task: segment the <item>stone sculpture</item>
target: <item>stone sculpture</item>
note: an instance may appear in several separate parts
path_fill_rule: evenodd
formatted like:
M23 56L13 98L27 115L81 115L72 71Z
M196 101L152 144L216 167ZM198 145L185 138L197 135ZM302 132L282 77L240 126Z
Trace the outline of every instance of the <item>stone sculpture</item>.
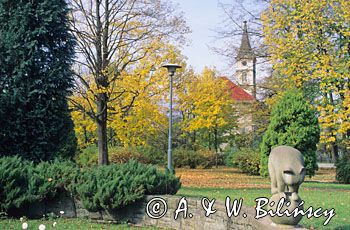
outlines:
M283 210L287 209L291 211L297 207L302 210L301 200L298 194L299 186L304 180L306 170L304 166L304 160L303 156L300 151L292 147L288 146L279 146L274 148L273 148L269 156L268 166L271 183L271 190L272 196L270 200L271 204L270 205L272 209L277 207L276 205L280 199L284 198L285 201ZM277 224L288 225L297 225L303 216L299 215L295 217L291 216L290 217L282 216L283 217L276 216L271 218L273 222Z
M297 200L299 195L297 195L300 184L304 181L306 171L304 165L304 160L302 155L299 150L288 146L279 146L271 150L268 165L269 173L271 180L271 193L274 194L279 193L283 196L284 192L288 192L292 193L292 199Z

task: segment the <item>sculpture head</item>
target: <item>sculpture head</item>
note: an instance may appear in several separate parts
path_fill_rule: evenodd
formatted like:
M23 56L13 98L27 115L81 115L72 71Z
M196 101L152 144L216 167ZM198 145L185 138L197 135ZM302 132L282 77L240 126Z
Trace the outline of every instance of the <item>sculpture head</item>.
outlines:
M295 169L289 168L285 169L282 176L285 183L285 184L289 186L298 184L299 186L302 182L303 183L305 177L306 171L305 167L302 165L299 166L301 167L293 168Z

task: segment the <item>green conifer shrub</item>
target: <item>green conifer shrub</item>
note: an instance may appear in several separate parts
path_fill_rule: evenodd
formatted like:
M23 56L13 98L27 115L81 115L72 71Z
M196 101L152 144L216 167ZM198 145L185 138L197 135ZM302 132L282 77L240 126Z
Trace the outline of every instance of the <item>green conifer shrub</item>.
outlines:
M98 166L94 167L80 173L77 179L74 192L85 208L90 211L97 211L105 209L109 210L119 208L141 199L146 194L174 194L177 192L181 185L178 178L173 174L157 170L155 166L141 164L136 161L131 161L124 164L114 164L106 166Z
M74 189L74 184L76 183L76 179L80 172L78 165L73 162L68 160L64 161L56 160L52 162L42 162L35 166L34 171L35 172L34 176L35 177L42 181L38 185L36 189L41 196L42 196L40 200L47 199L51 199L55 197L59 192L66 191L70 191ZM30 181L34 180L30 177Z
M30 201L34 200L34 196L30 192L28 189L29 185L29 176L33 174L33 164L27 161L23 161L20 157L4 157L0 159L0 212L5 212L13 208L18 208Z
M31 162L16 156L14 157L0 157L0 212L3 212L16 215L19 210L23 211L27 205L40 201L54 199L60 192L68 192L78 199L82 201L84 207L90 211L108 210L120 208L141 199L146 195L167 194L174 194L179 190L181 185L179 179L173 174L159 171L155 166L141 164L135 161L131 161L124 164L114 164L106 166L98 166L80 169L75 163L67 161L42 162L36 165Z
M300 91L294 90L286 91L284 95L273 108L271 113L269 126L263 137L260 147L261 160L260 167L260 173L263 177L268 175L268 158L272 148L281 145L288 145L297 149L303 154L308 175L312 176L318 168L316 162L316 145L319 141L320 129L316 115L316 111L311 108L309 103L305 99L304 95Z
M69 29L67 1L63 0L23 0L19 1L3 0L0 3L0 122L1 126L0 133L0 156L8 156L17 155L36 162L51 160L57 157L70 158L75 154L76 142L72 121L68 110L67 97L70 89L73 85L73 73L70 67L73 62L75 43Z
M17 208L22 208L27 204L32 203L46 199L53 199L61 190L71 190L75 177L79 174L79 169L73 162L65 161L61 162L57 161L53 163L43 162L37 165L35 165L31 162L16 156L14 157L0 157L0 211L7 212Z

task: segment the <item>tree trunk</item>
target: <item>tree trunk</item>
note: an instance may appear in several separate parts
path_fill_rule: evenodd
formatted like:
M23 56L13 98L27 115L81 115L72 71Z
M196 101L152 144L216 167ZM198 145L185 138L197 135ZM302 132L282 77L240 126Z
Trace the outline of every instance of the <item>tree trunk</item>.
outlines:
M218 168L218 133L217 126L214 131L214 144L216 159L215 158L216 162L216 168Z
M336 162L338 159L339 158L338 147L336 143L332 143L331 146L331 150L332 158L333 162Z
M196 131L193 131L192 140L192 148L195 152L197 150L195 145L196 141Z
M211 134L212 133L208 132L208 145L210 151L211 149Z
M108 156L107 135L107 106L106 108L107 100L106 102L107 96L103 93L99 93L97 99L97 113L98 115L96 124L97 124L98 147L99 152L98 163L100 165L107 165L108 163Z
M116 142L114 138L114 131L111 127L109 130L109 134L110 136L108 140L110 140L107 142L109 142L111 147L115 147L116 146Z
M102 27L100 11L101 0L96 0L96 39L95 43L96 53L96 81L98 88L106 88L108 85L108 79L104 76L103 71L107 65L106 54L107 56L106 41L106 37L108 32L106 28L103 31ZM97 107L97 128L98 146L99 154L98 161L99 165L108 165L108 149L107 142L108 144L107 127L107 108L108 98L106 93L98 93L96 101ZM109 16L108 1L106 1L105 11L105 16L107 21L105 22L108 29L108 18Z
M332 158L333 162L336 162L338 160L339 156L338 152L339 150L337 145L338 144L334 142L332 143L331 144L331 150ZM333 94L331 93L329 93L329 97L332 105L336 104L334 103ZM334 128L331 128L330 132L332 132ZM335 139L337 139L336 135L335 137L334 135Z

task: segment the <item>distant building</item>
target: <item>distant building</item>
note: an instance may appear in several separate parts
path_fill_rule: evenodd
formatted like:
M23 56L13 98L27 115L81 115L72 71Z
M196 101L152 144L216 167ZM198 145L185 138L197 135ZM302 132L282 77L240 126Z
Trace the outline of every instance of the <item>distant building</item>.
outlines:
M241 87L255 98L256 98L256 57L251 47L248 34L247 23L248 22L244 21L243 33L239 50L236 59L236 70L235 79L240 87Z
M236 107L238 119L238 133L245 133L254 131L254 127L253 116L251 112L252 108L252 103L256 102L256 57L252 49L250 44L247 26L247 22L244 20L244 25L242 37L240 46L237 54L236 61L236 72L234 76L234 80L237 84L234 83L226 77L221 78L226 81L228 87L231 92L232 99L236 101Z

